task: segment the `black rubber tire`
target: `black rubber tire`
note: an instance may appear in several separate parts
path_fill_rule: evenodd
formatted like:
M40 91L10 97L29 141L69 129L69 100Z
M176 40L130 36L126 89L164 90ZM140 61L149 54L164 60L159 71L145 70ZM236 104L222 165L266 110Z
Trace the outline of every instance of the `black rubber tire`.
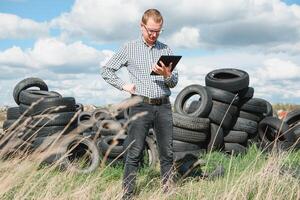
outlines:
M225 144L224 148L225 152L235 155L242 154L246 153L246 149L247 151L246 147L240 144L236 143L225 143Z
M21 118L23 119L19 119L15 120L16 119L8 120L4 120L3 123L3 130L6 131L13 125L14 125L13 130L10 131L12 131L18 129L18 130L22 130L26 128L24 123L24 125L23 125L24 121L28 118ZM24 127L20 129L20 127L17 127L22 124L22 126L25 126ZM13 124L16 123L15 125Z
M283 120L286 123L291 127L300 122L300 109L295 109L297 110L290 111Z
M20 110L19 112L19 107L10 107L7 109L6 118L7 120L11 120L15 119L14 120L18 119L21 115Z
M20 104L20 112L25 115L28 116L38 115L44 113L49 113L68 112L75 112L76 109L75 104L75 99L72 97L64 97L60 98L46 98L41 101L37 104L33 106L29 106L24 104Z
M198 150L207 148L207 144L203 143L191 143L175 140L173 140L173 151L176 152L192 151L196 151Z
M213 101L213 105L219 105L217 106L222 107L225 109L223 110L228 110L228 111L233 117L234 119L234 116L238 115L239 111L239 110L237 106L224 103L217 101Z
M194 117L203 117L203 118L207 117L211 109L212 105L212 98L211 96L206 90L203 86L194 84L195 85L190 85L186 87L182 90L180 91L175 100L174 107L175 112L182 114L188 115ZM199 107L192 113L186 113L183 109L185 102L191 97L197 94L201 97L200 100L201 103Z
M70 123L70 124L74 125L76 124L77 126L77 120L73 118L76 113L74 112L60 112L62 113L49 114L39 115L33 116L31 121L30 124L38 127L45 126L64 126ZM71 119L73 119L72 123L71 120Z
M79 135L77 136L71 140L66 140L66 142L62 142L61 148L63 148L63 150L64 154L69 152L70 155L65 158L62 163L64 167L76 172L83 173L90 173L94 171L99 167L100 161L100 155L99 151L95 142L88 138L83 138L85 137ZM74 155L76 157L78 156L79 158L84 157L87 151L90 156L90 161L89 165L85 168L81 168L76 165L73 164ZM68 151L74 147L75 145L75 148L70 152Z
M91 115L91 119L95 121L96 122L101 121L107 119L114 119L108 109L104 108L98 108L94 110Z
M241 118L239 117L235 123L232 129L233 130L239 131L243 131L249 134L249 137L255 137L253 136L257 135L258 131L258 123L256 121L248 120L250 119Z
M254 94L254 88L252 87L248 87L240 91L238 91L238 93L239 99L241 103L245 102L252 98L253 98Z
M208 118L203 118L193 117L185 115L178 113L174 113L172 114L173 118L173 124L174 126L183 128L193 130L208 132L209 130L209 122L210 122Z
M267 113L268 111L267 105L267 101L263 99L259 98L254 98L250 99L246 102L240 106L240 110L252 113L261 113L259 114Z
M224 142L229 143L246 143L248 139L248 134L246 132L242 131L238 131L230 130L229 132L228 130L228 133L226 133L224 138Z
M210 127L211 133L210 140L208 144L207 152L208 151L220 150L224 148L224 137L223 128L216 124L212 123L211 122Z
M121 135L116 138L117 142L118 142L116 146L112 147L110 153L109 151L108 157L113 158L115 158L119 156L124 151L123 146L125 140L127 136L125 135ZM104 156L109 148L113 141L116 136L106 136L102 138L99 140L97 146L99 147L100 151L102 154Z
M254 121L258 122L262 120L262 118L263 118L265 117L261 114L257 113L251 113L243 111L240 111L239 113L239 117L242 118L248 119Z
M199 149L201 150L192 151L178 152L174 152L173 154L173 158L174 162L176 162L182 159L188 155L189 155L189 154L193 156L198 157L202 154L205 154L207 152L206 149Z
M78 126L83 126L83 127L92 129L93 125L94 127L95 122L92 118L92 113L87 111L82 111L84 112L80 112L78 116L77 121Z
M32 150L36 150L37 148L41 148L41 146L42 144L44 148L42 149L46 149L55 141L56 137L47 136L45 137L35 137L32 142L31 145Z
M82 111L80 112L84 111L84 109L83 104L79 103L76 103L75 105L76 113L78 111Z
M213 105L210 113L208 117L211 121L212 122L218 125L220 125L225 129L231 129L233 122L234 124L234 119L232 114L230 114L234 111L230 112L230 107L229 110L228 110L229 104L226 104L215 101L213 101ZM227 113L227 109L228 111Z
M188 102L186 101L183 106L183 109L184 113L188 113L187 114L195 112L200 106L201 105L201 101L197 100L195 100L191 102L190 105L187 105Z
M206 89L211 95L213 100L214 100L228 104L237 105L238 105L239 100L239 96L233 93L229 92L225 90L220 89L207 86L206 85Z
M3 123L3 130L5 131L14 124L17 120L13 119L9 120L8 118L8 120L4 120Z
M266 117L271 116L273 116L273 108L271 103L267 101L266 100L267 109L266 113L264 113L262 114Z
M119 121L113 120L101 120L103 121L98 121L96 124L96 126L101 136L108 136L117 135L122 129L122 125Z
M173 139L185 142L195 143L202 142L206 142L208 138L208 133L206 132L195 131L181 128L174 126L173 127Z
M295 142L296 138L295 134L293 131L289 130L289 128L288 124L275 117L265 117L258 125L258 132L261 140L265 143L269 143L273 142L277 137L279 141L285 141L291 144L291 145Z
M47 85L42 79L33 77L29 77L29 78L24 79L15 85L13 92L13 97L15 101L19 106L20 102L19 97L21 91L32 87L36 87L40 88L40 90L48 91L48 87Z
M214 70L210 72L206 75L205 80L206 86L212 87L224 90L235 93L248 87L249 83L249 77L248 73L242 70L230 68L223 68L225 69L220 69Z
M32 105L31 104L38 101L42 98L60 98L62 97L59 93L51 91L35 90L22 90L19 95L19 99L20 103L28 105Z
M57 133L59 133L65 129L65 126L47 126L43 127L28 127L24 133L24 137L23 135L22 138L26 139L33 136L31 135L34 135L34 137L45 137L53 135ZM69 133L69 132L75 128L74 124L73 126L69 126L63 133L63 135L65 135Z
M291 131L293 131L296 137L297 140L298 138L300 143L300 141L299 137L300 139L300 124L296 124L298 125L293 126Z

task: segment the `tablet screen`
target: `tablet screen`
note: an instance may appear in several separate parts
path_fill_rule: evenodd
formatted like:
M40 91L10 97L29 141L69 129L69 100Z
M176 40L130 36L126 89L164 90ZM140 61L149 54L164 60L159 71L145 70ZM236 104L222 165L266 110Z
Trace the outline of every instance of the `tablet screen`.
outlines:
M157 62L157 65L161 66L160 61L162 61L163 62L165 66L168 66L171 62L172 64L172 68L171 70L172 72L181 58L183 56L173 55L162 55ZM160 75L156 73L152 71L150 75Z

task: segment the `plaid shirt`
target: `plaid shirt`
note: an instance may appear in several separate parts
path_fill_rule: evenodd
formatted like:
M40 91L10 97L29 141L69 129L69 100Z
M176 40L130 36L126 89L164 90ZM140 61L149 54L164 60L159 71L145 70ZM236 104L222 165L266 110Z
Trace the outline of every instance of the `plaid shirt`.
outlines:
M156 76L150 75L153 66L157 62L161 55L171 55L172 53L171 49L166 45L158 41L157 40L154 46L150 47L145 43L142 37L137 40L126 43L119 51L112 56L112 57L102 69L102 73L101 74L104 80L113 86L122 91L122 88L126 83L118 77L115 73L117 71L122 67L126 67L129 73L129 77L132 83L136 85L136 90L135 94L152 98L159 98L165 96L170 96L171 94L170 88L175 87L178 81L178 73L176 69L174 69L171 76L165 79L163 76Z

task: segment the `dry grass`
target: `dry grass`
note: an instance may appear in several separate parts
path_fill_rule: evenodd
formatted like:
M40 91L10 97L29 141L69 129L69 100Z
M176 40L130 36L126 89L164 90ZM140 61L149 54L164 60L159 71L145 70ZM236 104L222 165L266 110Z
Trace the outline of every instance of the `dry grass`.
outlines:
M6 118L6 112L0 112L0 122L3 122Z
M222 163L226 169L226 176L215 180L207 180L191 178L174 186L168 194L163 194L159 185L159 174L158 170L143 169L140 173L138 180L137 194L136 199L152 199L150 200L166 199L231 199L300 199L300 175L291 170L300 162L300 156L299 152L292 153L288 152L279 153L268 155L263 154L258 150L253 148L244 156L232 157L224 155L220 153L212 153L211 158L212 162L205 167L210 167L217 163ZM18 159L8 160L0 162L0 199L104 199L120 199L121 195L121 184L123 165L101 169L89 174L81 174L75 173L70 170L62 171L49 167L41 168L29 158L22 161Z

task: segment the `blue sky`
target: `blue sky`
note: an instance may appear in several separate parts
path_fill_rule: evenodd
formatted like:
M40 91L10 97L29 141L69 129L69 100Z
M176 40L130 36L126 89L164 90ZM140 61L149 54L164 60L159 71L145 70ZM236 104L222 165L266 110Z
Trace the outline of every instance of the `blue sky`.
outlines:
M32 76L42 78L48 85L50 89L60 92L64 96L74 96L78 103L100 105L120 102L129 95L113 88L101 79L100 73L101 67L121 45L125 42L139 37L139 20L144 10L151 7L159 8L165 18L164 31L159 40L168 44L176 54L182 54L183 58L178 67L180 76L178 86L172 90L172 102L180 90L190 84L204 84L205 75L212 70L220 68L237 68L247 71L250 76L250 86L254 87L256 97L264 98L272 103L300 103L300 55L300 0L243 0L239 1L231 0L226 1L212 0L208 2L204 0L167 0L162 2L157 0L151 2L134 0L129 1L117 0L106 1L102 0L46 0L42 1L34 0L0 0L0 71L0 105L15 105L12 96L12 92L16 83L24 78ZM119 74L124 80L129 81L125 70L121 70Z

